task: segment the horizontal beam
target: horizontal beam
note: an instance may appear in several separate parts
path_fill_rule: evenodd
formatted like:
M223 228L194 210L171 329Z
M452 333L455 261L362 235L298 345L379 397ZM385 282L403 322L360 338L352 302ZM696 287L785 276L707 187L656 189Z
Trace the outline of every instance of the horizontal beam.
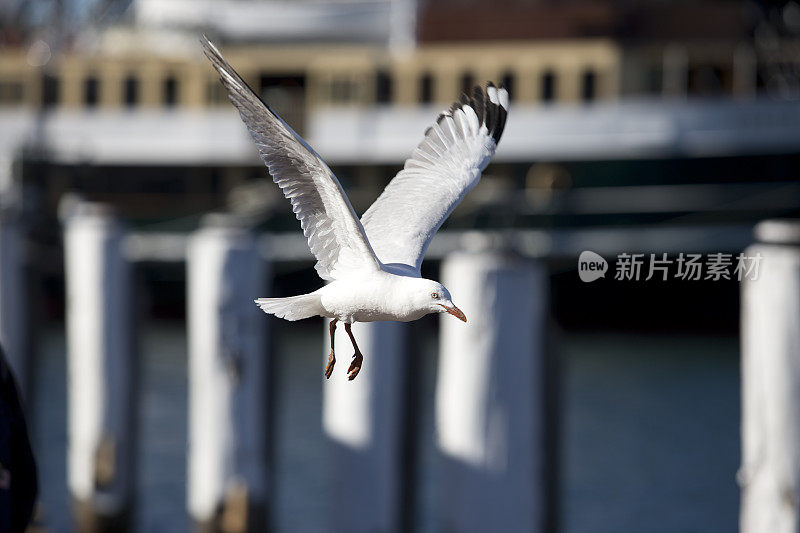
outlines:
M597 228L585 229L469 231L442 231L437 234L427 252L426 260L439 260L456 251L510 248L527 257L575 257L585 250L591 250L601 254L615 254L623 252L663 253L735 251L743 249L752 242L752 227L748 225L678 227L662 226ZM185 262L189 233L133 232L126 238L124 250L128 260L140 262ZM270 261L314 261L304 236L300 232L292 233L267 233L260 236L259 245L262 257Z
M584 187L561 190L539 189L527 189L526 194L535 198L538 193L542 196L542 202L531 202L529 198L515 195L514 213L524 215L590 215L668 213L730 212L764 210L768 211L791 210L800 205L800 183L786 182L761 182L751 183L610 186L604 187Z
M793 103L757 99L748 101L728 100L674 102L661 100L602 103L580 106L512 106L507 127L495 159L500 162L530 162L541 160L630 159L661 157L690 157L794 152L800 149L800 107ZM0 154L14 154L24 146L34 147L52 161L70 164L161 165L260 165L256 151L233 107L198 111L145 109L121 110L57 110L38 116L32 111L0 110L0 121L5 125L0 135ZM310 109L304 129L308 142L331 164L399 164L408 157L440 109L426 106Z

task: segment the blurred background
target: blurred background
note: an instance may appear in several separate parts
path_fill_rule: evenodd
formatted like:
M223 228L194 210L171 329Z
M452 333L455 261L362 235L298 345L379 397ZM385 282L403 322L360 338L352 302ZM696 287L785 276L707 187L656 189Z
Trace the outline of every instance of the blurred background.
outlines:
M466 232L505 236L545 274L534 294L511 297L543 302L542 332L542 398L528 409L541 419L536 472L535 530L568 532L731 531L738 527L740 444L739 283L735 280L614 281L610 276L587 285L577 278L577 256L590 249L612 261L620 253L741 253L753 240L752 227L762 219L800 215L800 3L794 1L410 0L273 1L269 0L1 0L0 7L0 158L2 340L24 389L40 477L39 528L56 532L75 530L75 515L103 513L103 479L117 480L101 466L132 456L122 518L107 530L184 531L211 519L188 506L191 353L187 323L187 248L200 230L229 223L206 217L211 212L228 213L254 240L263 264L261 289L245 287L242 298L294 295L321 287L294 215L268 174L198 42L206 33L251 86L329 163L361 215L399 169L437 113L475 84L490 80L507 87L513 104L498 153L478 186L444 224L422 273L439 280L442 259L464 246ZM344 452L324 415L323 372L327 338L321 319L292 323L254 314L265 329L250 352L268 362L262 382L263 432L265 521L245 527L230 517L212 527L225 530L346 531L335 519L360 507L337 504L353 481L335 465ZM369 530L458 531L447 519L450 460L442 449L436 406L442 368L439 318L429 317L408 326L413 343L392 401L402 404L400 465L391 527ZM73 408L95 413L101 426L129 419L115 444L93 442L93 488L69 477L68 448L81 424L68 425ZM76 407L80 377L98 364L106 389ZM222 514L237 501L237 482L221 474ZM95 291L112 294L88 311L73 301ZM96 407L120 395L130 418ZM117 374L80 351L105 359L130 358ZM96 268L95 255L119 257L125 265ZM96 313L97 320L69 322L72 312ZM83 216L102 221L102 229L80 227ZM343 381L347 357L342 355L333 380ZM102 268L123 269L123 287ZM202 384L214 410L214 380ZM366 481L384 474L361 463ZM130 309L108 323L117 301ZM366 366L382 357L365 349ZM74 253L68 249L70 227L75 229Z

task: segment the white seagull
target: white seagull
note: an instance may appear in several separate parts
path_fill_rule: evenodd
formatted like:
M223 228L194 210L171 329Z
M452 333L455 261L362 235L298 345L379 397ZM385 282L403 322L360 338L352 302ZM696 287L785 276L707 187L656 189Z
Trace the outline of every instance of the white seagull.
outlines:
M350 381L359 373L363 358L351 331L351 323L388 320L411 321L430 313L446 312L466 322L465 314L454 305L450 293L441 283L421 277L420 268L426 249L439 227L467 193L474 187L494 154L505 125L508 107L508 92L489 83L485 88L475 87L471 96L465 94L447 110L441 113L400 171L359 221L340 183L319 155L255 94L204 35L201 41L206 55L212 62L258 149L274 181L290 201L317 262L315 266L320 278L331 282L312 293L283 298L259 298L254 301L264 312L292 321L317 316L330 318L331 349L324 375L329 378L335 365L334 338L337 321L343 322L355 351L348 373Z

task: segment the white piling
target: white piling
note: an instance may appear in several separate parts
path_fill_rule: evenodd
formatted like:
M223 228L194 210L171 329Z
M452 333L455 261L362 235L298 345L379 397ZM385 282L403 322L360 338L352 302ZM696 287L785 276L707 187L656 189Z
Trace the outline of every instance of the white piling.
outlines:
M65 258L67 309L68 381L68 484L76 506L79 531L123 530L128 529L133 496L135 436L134 414L135 370L130 266L123 256L122 246L124 231L107 206L96 204L79 204L65 220Z
M456 533L495 531L543 531L547 513L545 449L545 404L544 400L545 332L547 309L547 280L544 265L497 252L458 252L448 257L442 265L442 281L467 317L466 324L443 314L441 320L440 354L435 405L438 445L443 463L439 507L444 531Z
M404 484L410 466L402 464L406 436L404 426L407 363L406 340L407 325L396 322L354 323L352 330L364 358L360 374L352 381L348 381L347 372L354 350L342 323L337 324L335 350L337 362L330 379L323 384L323 427L331 442L332 509L327 526L329 531L336 533L381 533L402 531L404 520ZM320 370L321 378L329 353L328 321L325 321L325 354Z
M756 236L760 242L747 248L744 256L755 258L761 255L756 280L746 277L741 284L742 410L742 465L738 476L741 490L740 532L745 533L788 533L800 530L800 405L800 220L790 221L766 221L756 227Z
M224 215L208 215L203 227L191 237L187 252L189 355L189 416L188 505L190 514L196 525L207 531L245 532L263 531L267 526L268 482L268 432L267 407L268 373L267 318L254 303L254 299L265 294L268 265L260 256L256 240L251 232Z
M7 360L15 375L22 396L27 398L29 386L31 367L28 333L28 304L26 291L25 254L22 230L17 210L11 207L0 208L0 341L6 353Z

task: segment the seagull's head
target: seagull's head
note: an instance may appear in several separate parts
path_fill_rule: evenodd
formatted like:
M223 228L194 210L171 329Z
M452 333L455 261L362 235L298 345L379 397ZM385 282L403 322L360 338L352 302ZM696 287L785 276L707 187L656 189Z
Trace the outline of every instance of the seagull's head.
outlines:
M449 291L440 283L432 280L424 279L420 279L417 287L414 288L414 300L420 309L425 310L426 314L431 313L448 313L465 322L467 321L466 317L462 311L453 304Z

